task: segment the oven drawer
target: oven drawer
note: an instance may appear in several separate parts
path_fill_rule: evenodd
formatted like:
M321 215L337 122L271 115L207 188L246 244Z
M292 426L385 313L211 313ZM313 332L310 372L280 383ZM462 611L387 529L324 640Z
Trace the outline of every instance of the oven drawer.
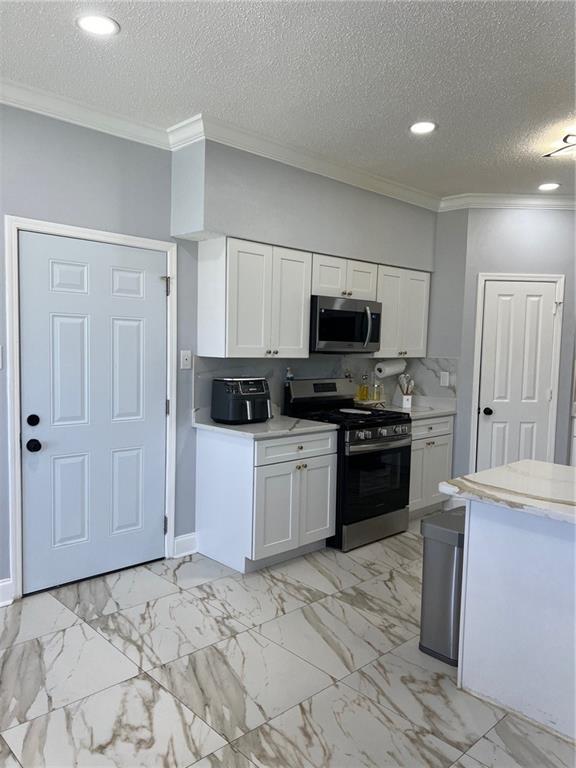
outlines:
M296 460L302 458L332 453L336 452L337 446L337 430L297 436L299 435L278 439L268 439L255 441L255 465L258 466Z
M437 436L449 434L453 433L453 416L440 418L415 420L412 423L412 437L415 441L420 438Z

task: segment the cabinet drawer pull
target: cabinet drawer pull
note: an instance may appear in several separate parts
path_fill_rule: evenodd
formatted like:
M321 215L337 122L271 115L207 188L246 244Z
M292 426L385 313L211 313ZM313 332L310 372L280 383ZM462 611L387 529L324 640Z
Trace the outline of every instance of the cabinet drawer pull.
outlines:
M265 354L267 355L271 354L272 350L268 349Z
M307 464L303 464L302 467L304 469L306 469L308 465Z
M348 291L347 294L348 296L352 296L353 294L353 292L352 291Z
M280 352L278 350L274 350L273 353L275 355L276 355Z
M347 294L347 290L346 292L345 290L341 292L342 297L343 296L346 296Z
M301 468L301 465L296 465L296 469L299 470L301 470L302 466Z
M302 445L298 445L297 448L299 450L303 450L304 446Z

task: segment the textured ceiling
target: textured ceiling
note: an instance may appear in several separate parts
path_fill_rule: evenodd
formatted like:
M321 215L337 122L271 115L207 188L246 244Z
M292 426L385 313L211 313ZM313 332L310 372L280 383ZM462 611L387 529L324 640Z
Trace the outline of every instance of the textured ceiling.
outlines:
M574 3L561 0L418 1L264 2L92 2L0 2L0 76L77 101L102 111L165 128L199 113L280 142L439 196L469 193L531 193L543 180L560 180L563 194L573 191L574 159L541 159L571 129L576 133ZM122 33L109 41L90 38L75 28L74 19L85 11L108 13L120 22ZM428 137L412 137L407 126L419 118L437 121L440 130Z

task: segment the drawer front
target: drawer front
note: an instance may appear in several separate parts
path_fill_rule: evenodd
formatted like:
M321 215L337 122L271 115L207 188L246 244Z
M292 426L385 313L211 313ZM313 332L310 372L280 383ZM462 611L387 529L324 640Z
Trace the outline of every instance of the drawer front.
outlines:
M260 440L255 442L255 465L259 466L293 460L336 452L337 444L337 435L336 431L311 434L275 439Z
M412 426L412 438L415 440L420 438L436 436L447 434L451 434L453 430L453 416L435 419L424 419L413 421Z

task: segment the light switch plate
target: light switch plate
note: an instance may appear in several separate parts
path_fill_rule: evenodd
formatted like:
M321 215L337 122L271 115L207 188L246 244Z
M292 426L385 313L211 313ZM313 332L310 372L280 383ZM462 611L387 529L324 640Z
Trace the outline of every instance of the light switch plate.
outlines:
M180 350L180 370L188 370L192 368L192 354L190 350Z
M440 374L440 385L444 387L446 387L450 386L450 373L447 371L441 371Z

